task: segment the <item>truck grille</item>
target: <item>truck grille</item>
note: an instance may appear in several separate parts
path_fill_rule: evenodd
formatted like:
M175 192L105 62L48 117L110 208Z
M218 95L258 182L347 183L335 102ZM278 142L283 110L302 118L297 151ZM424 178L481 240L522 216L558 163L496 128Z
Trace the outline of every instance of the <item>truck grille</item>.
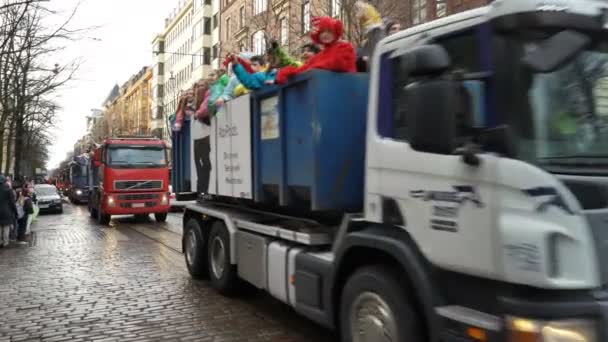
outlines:
M130 203L121 203L120 206L122 208L127 208L125 209L132 208L133 208L133 205ZM145 208L151 208L157 205L156 204L155 202L154 202L145 202Z
M120 200L144 200L157 199L161 196L158 194L131 194L127 195L119 195L118 198Z
M117 190L162 190L163 186L163 180L140 180L138 181L118 181L114 182L114 188Z

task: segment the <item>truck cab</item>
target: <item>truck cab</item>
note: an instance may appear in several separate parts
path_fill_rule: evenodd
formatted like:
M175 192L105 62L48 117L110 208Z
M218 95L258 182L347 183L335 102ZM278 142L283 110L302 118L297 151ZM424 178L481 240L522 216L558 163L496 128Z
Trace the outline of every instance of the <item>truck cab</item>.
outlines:
M87 203L89 196L88 171L88 166L90 162L88 154L82 154L84 155L77 156L70 162L68 167L69 171L70 186L67 192L68 197L73 204Z
M261 112L256 108L264 90L252 93L252 116L239 114L253 121L252 202L276 197L277 208L294 205L294 198L321 207L347 191L359 190L363 196L360 212L344 210L341 224L328 223L309 215L288 215L285 210L261 209L236 200L230 203L208 196L196 205L188 206L184 216L184 247L186 263L193 277L207 277L221 293L234 294L243 281L265 290L306 317L340 332L342 341L563 341L608 341L608 273L605 266L608 213L608 172L605 167L608 136L608 108L602 100L608 92L608 2L593 0L496 0L487 6L420 25L383 39L376 48L371 69L366 110L347 109L352 121L366 116L365 134L351 134L350 121L338 130L327 116L344 119L338 107L306 122L308 117L288 114L294 104L313 112L328 103L306 103L295 88L311 90L315 81L294 80L278 91L277 111ZM287 152L311 142L323 143L328 130L339 139L332 144L366 151L360 166L352 157L349 164L339 164L345 153L319 159ZM315 198L321 188L300 183L290 186L302 173L314 178L324 169L331 169L336 185L324 198ZM265 165L276 164L276 184L265 184ZM335 92L330 100L346 108L357 96L345 97ZM344 180L359 169L363 170L360 189ZM269 141L275 141L276 154L254 154ZM269 122L273 114L275 123L268 132L257 134L255 128ZM291 129L293 122L312 129L307 137ZM317 157L328 149L312 148Z
M170 208L169 191L169 171L164 141L157 138L129 137L107 138L102 145L95 149L92 160L90 181L92 190L89 199L89 210L93 218L97 218L102 224L108 224L112 215L126 215L147 216L154 213L157 222L164 222Z

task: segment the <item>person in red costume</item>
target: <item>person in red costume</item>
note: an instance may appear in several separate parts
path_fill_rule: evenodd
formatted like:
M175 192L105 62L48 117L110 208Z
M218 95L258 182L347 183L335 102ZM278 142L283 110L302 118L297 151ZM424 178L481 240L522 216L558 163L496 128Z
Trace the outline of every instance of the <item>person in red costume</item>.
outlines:
M326 16L314 18L312 22L313 28L311 35L312 41L323 47L319 53L311 57L305 64L300 67L286 66L279 71L276 79L278 84L285 84L289 78L297 74L302 73L311 69L321 69L338 72L356 72L356 53L355 49L351 43L341 40L344 30L343 23L339 20Z

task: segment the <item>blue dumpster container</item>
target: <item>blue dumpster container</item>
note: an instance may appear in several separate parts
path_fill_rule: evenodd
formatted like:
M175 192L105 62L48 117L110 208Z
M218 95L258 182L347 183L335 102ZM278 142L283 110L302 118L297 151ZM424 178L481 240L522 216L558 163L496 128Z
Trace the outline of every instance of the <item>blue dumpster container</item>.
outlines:
M191 141L191 136L190 129L191 123L190 118L185 118L183 124L182 129L178 132L172 132L172 158L171 183L173 188L173 192L180 193L191 192Z
M367 74L343 74L318 70L300 75L283 87L270 87L257 92L253 96L253 121L254 181L254 201L312 211L354 211L362 209L363 197L364 167L368 78Z

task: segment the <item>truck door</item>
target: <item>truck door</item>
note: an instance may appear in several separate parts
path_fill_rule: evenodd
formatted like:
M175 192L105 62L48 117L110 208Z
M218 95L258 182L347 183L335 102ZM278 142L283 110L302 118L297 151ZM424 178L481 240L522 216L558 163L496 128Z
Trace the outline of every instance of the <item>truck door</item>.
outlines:
M496 201L493 186L495 179L498 157L490 155L479 155L481 162L479 166L466 165L460 156L429 153L413 150L408 143L407 129L408 125L408 109L403 107L403 89L408 83L408 76L400 73L394 54L386 53L381 56L376 87L378 95L372 98L371 108L377 104L378 117L370 137L367 154L368 166L366 211L378 221L400 226L408 231L426 257L435 265L475 275L492 276L498 268L494 254L501 249L495 245L494 231L496 218L493 210ZM444 46L450 54L453 66L467 72L482 72L480 37L476 28L438 38L436 42ZM469 115L483 122L485 82L476 81L463 84L469 97L468 101Z

